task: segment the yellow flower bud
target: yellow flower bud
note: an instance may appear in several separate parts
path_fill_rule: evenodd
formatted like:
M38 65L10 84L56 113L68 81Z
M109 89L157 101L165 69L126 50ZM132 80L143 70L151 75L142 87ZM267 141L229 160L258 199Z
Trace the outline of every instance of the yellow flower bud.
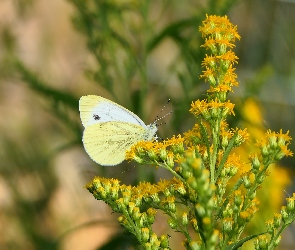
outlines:
M182 223L184 226L188 225L188 214L184 212L182 216Z
M149 233L149 229L147 228L141 228L141 232L142 240L143 242L147 242L148 241L150 237Z

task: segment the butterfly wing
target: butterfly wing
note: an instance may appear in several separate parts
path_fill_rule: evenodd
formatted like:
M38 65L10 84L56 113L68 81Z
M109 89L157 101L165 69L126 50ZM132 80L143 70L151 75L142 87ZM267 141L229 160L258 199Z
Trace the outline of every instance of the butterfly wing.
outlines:
M109 100L99 96L90 95L80 97L79 106L80 116L84 127L103 122L115 121L119 121L132 123L142 127L146 128L145 123L136 115L130 111L119 105Z
M130 149L132 145L139 141L143 139L143 135L145 132L145 128L131 123L114 121L116 122L106 122L93 124L86 127L83 136L83 141L85 149L89 156L96 162L101 165L108 166L116 165L122 162L125 158L125 154L126 150Z

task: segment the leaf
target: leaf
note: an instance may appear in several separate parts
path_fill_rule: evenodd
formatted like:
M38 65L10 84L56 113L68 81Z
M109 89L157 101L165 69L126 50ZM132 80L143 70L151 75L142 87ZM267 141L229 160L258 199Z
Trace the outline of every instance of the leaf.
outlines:
M17 60L15 63L15 67L16 69L20 74L24 82L32 89L38 93L42 95L47 99L52 99L57 103L61 102L62 103L73 110L74 111L78 113L78 98L66 92L59 90L53 88L40 79L32 72L20 61Z
M254 235L248 236L242 239L238 242L232 244L226 247L226 250L234 250L238 249L246 242L258 236L267 233L265 232L263 233L262 233Z

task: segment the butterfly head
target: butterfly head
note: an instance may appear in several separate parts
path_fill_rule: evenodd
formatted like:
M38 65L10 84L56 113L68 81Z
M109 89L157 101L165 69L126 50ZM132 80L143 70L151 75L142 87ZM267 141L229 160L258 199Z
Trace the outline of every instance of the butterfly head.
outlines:
M143 135L143 139L146 141L150 141L154 139L152 138L157 138L157 136L155 136L156 133L158 129L157 126L159 126L155 123L151 123L153 124L147 125L144 136Z

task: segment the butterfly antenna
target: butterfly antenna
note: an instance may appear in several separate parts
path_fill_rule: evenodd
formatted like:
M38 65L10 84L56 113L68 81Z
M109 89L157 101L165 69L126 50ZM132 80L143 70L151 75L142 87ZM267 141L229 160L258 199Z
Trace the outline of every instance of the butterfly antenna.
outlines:
M163 112L163 111L169 103L171 101L170 97L168 100L161 110L160 113Z
M160 120L164 118L172 113L172 111L168 112L170 113L164 114L166 115L159 117L158 115L156 118L154 122L155 123ZM158 124L157 126L164 124L165 123L160 123L162 124Z
M121 172L121 174L123 174L130 170L129 166L128 168ZM134 166L133 166L134 168L136 167Z
M290 197L290 195L285 189L284 192L288 195L286 196Z
M169 98L165 105L163 107L160 111L159 113L160 115L169 103L171 100L170 98ZM157 115L155 121L155 122L158 121L158 120L163 118L164 117L159 118L159 115Z
M172 113L172 111L170 111L170 112L166 114L163 116L159 117L159 115L157 115L155 120L154 123L155 123L160 120L164 118ZM159 114L161 114L166 107L169 103L171 101L170 97L168 100L161 110ZM163 123L159 124L157 125L162 125Z

